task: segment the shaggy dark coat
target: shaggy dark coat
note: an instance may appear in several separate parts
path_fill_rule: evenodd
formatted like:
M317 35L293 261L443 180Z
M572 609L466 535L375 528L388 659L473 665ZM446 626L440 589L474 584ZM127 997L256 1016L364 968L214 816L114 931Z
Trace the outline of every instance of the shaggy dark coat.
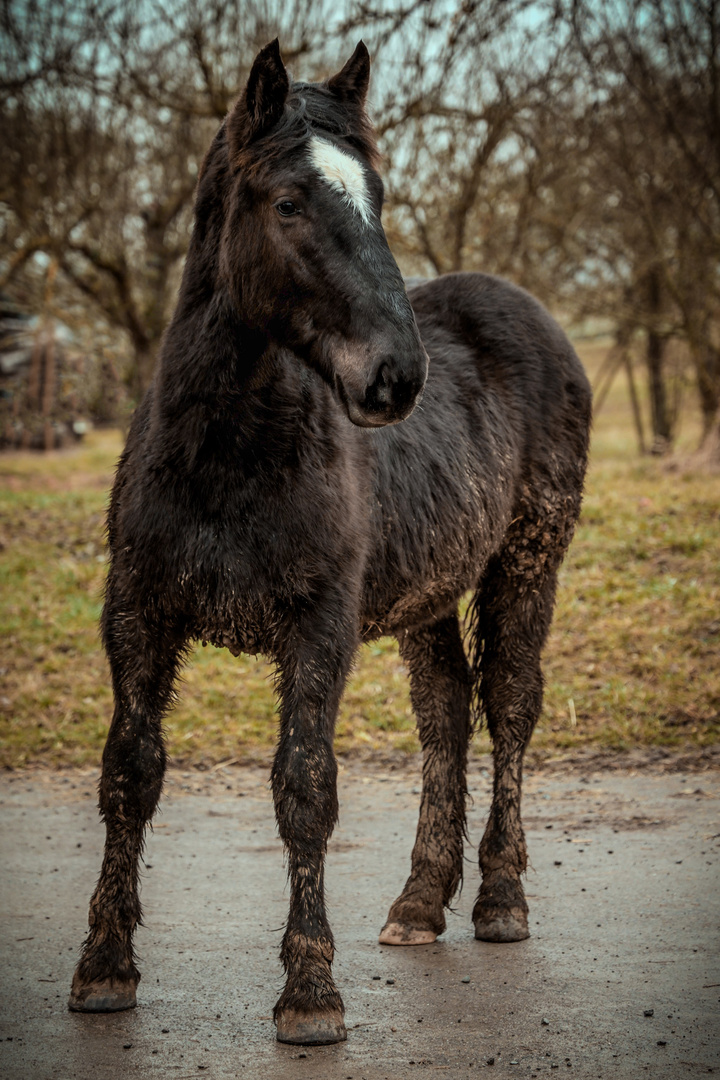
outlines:
M114 485L108 523L111 560L102 626L117 705L103 759L100 805L107 829L106 854L90 910L90 930L73 983L71 1008L100 1011L132 1006L138 979L131 939L139 919L138 858L161 791L166 757L161 727L188 644L197 639L274 659L281 726L272 779L278 826L288 852L292 900L281 953L288 980L275 1012L280 1040L329 1043L345 1037L342 1001L332 979L333 940L323 905L323 860L338 809L332 740L337 708L360 641L392 633L408 668L424 759L422 800L411 874L380 936L389 945L434 941L462 875L466 758L474 708L483 710L494 742L494 798L479 854L482 882L473 914L476 937L495 942L527 937L527 909L520 878L527 864L520 809L522 759L542 704L541 652L552 617L557 572L579 516L592 403L588 383L572 347L548 313L524 291L486 274L454 274L417 286L407 296L378 221L382 196L372 135L363 108L369 68L364 45L329 84L289 84L275 42L258 56L245 94L213 142L198 186L195 227L178 305L165 339L155 381L136 413ZM306 145L317 135L360 162L374 208L374 224L366 229L322 177L308 171ZM469 656L463 646L457 604L470 589Z

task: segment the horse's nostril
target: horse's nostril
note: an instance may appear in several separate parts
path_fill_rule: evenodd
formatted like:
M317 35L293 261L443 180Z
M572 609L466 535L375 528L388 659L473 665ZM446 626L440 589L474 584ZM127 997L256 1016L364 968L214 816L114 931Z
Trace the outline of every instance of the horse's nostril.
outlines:
M370 392L377 405L382 406L387 406L391 404L392 400L392 382L387 363L382 363L378 371Z

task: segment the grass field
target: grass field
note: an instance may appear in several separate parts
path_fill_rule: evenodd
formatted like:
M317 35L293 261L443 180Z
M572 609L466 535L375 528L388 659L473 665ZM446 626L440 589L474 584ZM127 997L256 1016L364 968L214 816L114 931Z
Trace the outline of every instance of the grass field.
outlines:
M547 756L589 743L621 749L642 745L706 745L717 741L720 730L720 478L679 463L638 457L623 386L616 386L596 421L582 521L561 576L554 627L546 652L545 706L532 745ZM58 765L97 762L105 739L112 707L108 673L97 632L106 559L102 528L108 488L122 442L117 432L94 432L79 449L44 455L17 452L0 456L0 641L0 764L10 768L41 762ZM269 666L261 661L198 646L186 670L179 704L167 720L168 745L175 762L202 763L267 759L274 744L276 725ZM371 749L405 753L417 750L405 672L392 639L362 649L340 712L336 750L345 753ZM600 345L579 350L591 372L603 356ZM681 450L692 445L696 433L690 423L681 439ZM490 743L482 730L473 742L477 752L486 752Z

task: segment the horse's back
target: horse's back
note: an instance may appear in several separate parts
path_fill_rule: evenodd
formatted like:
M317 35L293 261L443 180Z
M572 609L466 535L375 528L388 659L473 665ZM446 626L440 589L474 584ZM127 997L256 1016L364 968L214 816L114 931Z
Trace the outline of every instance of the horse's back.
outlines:
M574 446L579 456L586 454L591 407L591 391L584 369L567 337L544 307L524 290L500 278L480 273L448 274L412 288L409 295L431 363L430 394L439 392L432 383L450 384L460 404L472 409L472 400L488 422L488 410L498 410L497 420L519 450L520 438L526 451L538 453L543 447Z

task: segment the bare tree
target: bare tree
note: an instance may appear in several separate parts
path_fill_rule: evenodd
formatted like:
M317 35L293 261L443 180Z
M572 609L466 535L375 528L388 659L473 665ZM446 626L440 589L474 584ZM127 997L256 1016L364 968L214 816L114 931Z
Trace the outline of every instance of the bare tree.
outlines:
M383 77L375 85L375 111L388 168L388 230L397 251L414 272L440 272L482 268L511 274L519 267L527 270L525 239L548 165L543 149L539 152L535 123L567 89L561 46L554 41L550 22L536 5L517 0L488 0L450 5L434 1L392 9L363 5L352 26L374 37L381 59Z
M683 336L692 359L701 402L705 438L717 426L720 397L720 6L713 0L623 0L611 6L599 6L587 0L572 0L568 7L574 42L583 61L586 80L598 104L592 131L592 150L606 198L615 203L610 228L616 250L615 274L625 300L624 320L644 329L647 342L646 354L653 426L656 437L669 442L673 434L664 367L665 344L673 337Z
M7 149L0 159L0 283L42 297L47 264L58 265L55 294L68 310L81 310L129 343L128 381L135 401L147 386L186 250L195 177L209 139L241 86L255 51L278 33L295 77L320 78L337 65L337 56L363 35L375 57L372 107L385 159L388 235L405 271L424 274L477 268L506 276L577 318L600 314L613 320L616 342L607 370L627 369L635 342L642 336L654 443L667 447L673 438L675 408L670 375L673 341L684 341L700 394L706 433L717 430L720 395L720 82L717 0L617 0L610 6L579 0L411 0L389 4L350 0L340 6L308 0L79 0L73 5L46 5L37 0L5 0L0 21L0 115Z
M80 1L70 14L61 6L9 1L1 26L5 79L0 98L0 118L9 148L0 165L3 240L6 253L0 273L0 287L40 257L57 259L65 287L80 295L109 325L124 331L132 350L127 379L135 401L148 385L187 246L193 190L204 150L243 82L257 48L282 31L286 55L300 64L321 41L321 6L302 0L289 4L178 0L178 4Z

